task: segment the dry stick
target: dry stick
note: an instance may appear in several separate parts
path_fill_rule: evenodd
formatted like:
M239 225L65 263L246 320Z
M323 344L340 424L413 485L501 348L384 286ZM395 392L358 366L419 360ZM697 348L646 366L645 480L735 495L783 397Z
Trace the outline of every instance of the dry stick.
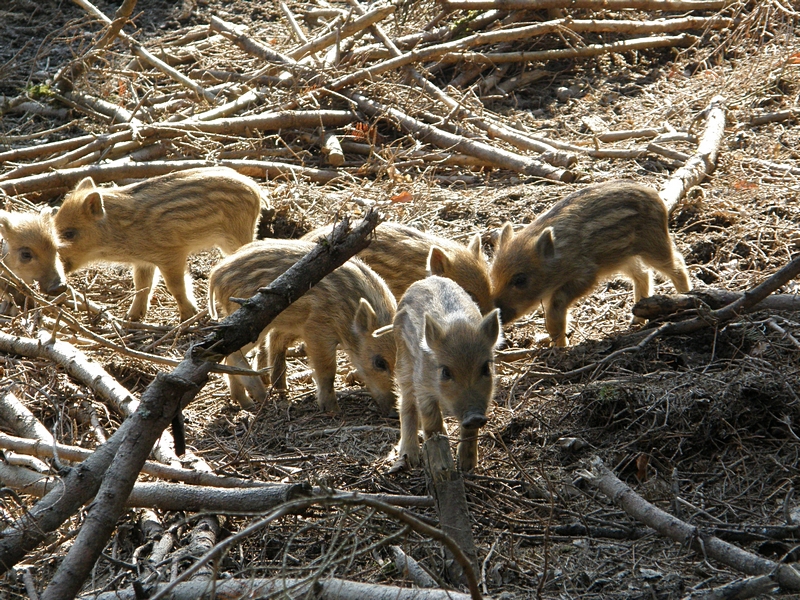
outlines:
M394 559L395 567L401 575L411 580L417 586L421 588L433 588L437 587L435 580L421 567L417 561L404 552L400 546L393 545L389 547Z
M726 115L723 96L713 96L709 104L700 116L706 116L706 127L694 155L665 182L659 194L671 214L689 189L698 184L715 169L718 155L724 134Z
M750 124L754 126L775 122L792 119L800 116L800 108L792 108L782 111L751 116Z
M131 123L135 125L140 124L140 121L134 117L133 113L123 107L90 95L75 91L62 93L62 97L68 101L73 105L83 109L95 112L110 118L110 123Z
M217 475L212 473L174 467L147 460L140 471L154 477L182 482L191 485L219 488L260 488L275 485L267 482ZM10 450L42 459L54 457L53 444L0 433L0 448ZM397 506L409 506L424 507L433 505L432 498L425 496L407 496L384 494L367 494L363 495ZM77 447L58 443L55 447L59 457L71 461L79 462L85 460L92 455L92 451ZM315 496L323 495L325 490L316 487L311 490Z
M592 57L606 54L664 47L683 47L690 46L697 42L697 37L689 34L683 34L674 36L654 36L617 41L607 44L593 44L578 48L559 49L540 51L496 52L449 52L438 57L439 63L450 63L464 61L483 63L495 65L510 62L529 62Z
M24 440L30 443L37 443L42 442L52 444L54 443L53 437L47 429L15 395L9 391L0 396L0 421L4 422L19 435L27 438L31 438L36 441ZM4 452L2 462L6 462L19 465L24 464L41 473L49 472L49 467L39 459L27 455L24 460L19 460L17 452ZM6 482L0 477L0 481Z
M386 116L396 121L404 130L416 134L423 140L441 148L455 151L482 159L496 167L508 169L524 174L558 181L569 182L575 179L575 175L569 171L551 166L534 159L491 146L483 142L466 139L460 136L446 132L413 118L398 110L375 102L356 92L345 94L356 102L361 110L374 118Z
M217 17L212 17L210 24L211 29L220 33L225 37L234 43L247 53L266 61L273 63L277 63L290 70L304 76L308 80L312 78L314 74L308 66L300 64L293 58L288 55L279 52L254 40L240 31L235 25L228 23ZM264 74L259 70L259 75Z
M743 293L716 289L700 288L693 290L687 294L665 295L656 295L641 299L633 306L633 314L638 317L649 319L668 316L682 311L707 308L717 309L743 298ZM800 295L794 294L774 294L767 297L757 305L759 310L794 311L800 311Z
M40 331L37 339L14 336L0 332L0 351L32 357L42 357L62 366L69 375L91 389L103 400L109 402L118 413L127 416L134 414L140 402L97 363L92 361L72 345L64 341L54 340L48 331ZM170 436L166 435L153 450L155 456L159 461L169 464L177 461Z
M341 505L350 506L364 506L373 508L408 525L417 533L430 537L446 546L464 570L468 580L471 599L478 600L482 598L475 573L469 560L455 541L443 532L425 523L409 513L379 501L356 494L344 494L325 498L314 498L298 500L287 503L270 514L224 540L208 553L202 557L191 567L167 585L159 589L157 593L151 596L149 600L159 600L165 597L179 584L187 579L206 562L213 560L226 551L229 547L268 525L275 520L291 513L301 511L316 504L331 506ZM398 596L369 595L370 598L395 598Z
M764 594L775 594L780 591L779 586L772 574L759 576L734 581L716 588L705 590L699 590L693 589L688 595L684 597L684 600L743 600Z
M601 4L594 0L440 0L441 4L448 10L535 10L557 8L575 9L582 8L610 10L631 9L673 11L708 10L719 10L731 5L738 4L739 0L603 0Z
M305 56L334 44L379 22L394 12L396 8L394 4L390 4L385 6L376 8L368 12L362 16L325 35L316 38L288 53L289 57L295 60L299 60Z
M455 100L417 71L414 67L408 66L407 70L415 81L427 92L431 94L451 111L455 117L467 119L473 124L486 131L489 135L506 141L519 148L527 150L534 150L543 154L542 159L555 166L570 167L578 161L577 157L559 151L554 148L528 138L521 133L510 128L498 122L493 123L487 121ZM402 55L398 47L391 41L380 26L377 24L372 27L376 37L384 43L394 57ZM358 0L351 0L351 4L355 7L357 11L364 12Z
M381 584L357 582L331 577L313 581L301 579L276 577L272 579L258 578L224 579L213 581L192 581L179 584L172 588L169 595L170 600L195 600L208 597L213 589L217 598L235 599L240 598L265 598L269 597L314 598L318 600L362 600L366 598L373 600L469 600L474 597L469 594L438 589L418 589ZM87 600L140 600L134 589L123 589L97 595L81 597ZM159 592L169 584L160 583L152 588L145 588L150 593Z
M19 167L0 175L0 180L15 179L47 171L64 166L91 153L110 147L119 142L131 140L131 131L124 131L108 135L92 136L83 136L91 138L89 142L71 151L48 160L37 162Z
M42 156L71 150L80 147L97 139L97 135L91 134L69 139L32 146L10 150L0 153L0 164L7 161L11 162L26 159L34 158Z
M197 512L206 511L218 513L261 513L268 510L272 510L285 502L310 495L311 486L307 483L293 484L267 484L254 488L221 488L205 486L191 486L162 482L136 482L125 502L125 508L146 508L170 511L186 511ZM32 496L41 497L54 490L62 490L62 483L52 476L11 464L7 461L0 461L0 478L5 486Z
M228 317L203 340L189 349L183 362L171 374L159 374L142 395L139 410L125 421L117 432L75 471L93 468L92 477L86 477L80 490L70 489L78 483L68 475L64 479L65 492L55 502L63 501L65 510L49 510L45 516L36 508L53 503L52 493L41 500L22 518L0 535L0 567L7 569L14 565L50 531L77 510L86 500L96 494L95 499L74 542L41 599L73 598L88 576L114 529L130 492L153 444L177 413L193 399L207 381L211 366L246 345L255 342L265 327L283 310L326 275L369 244L368 236L379 222L379 214L370 210L350 234L347 218L334 229L329 238L313 247L304 257L268 286L243 303L241 308ZM109 448L114 461L105 461ZM104 457L93 461L95 456Z
M769 575L786 590L800 590L800 572L788 564L782 564L754 555L704 532L697 527L687 524L644 500L628 486L617 478L603 463L599 456L591 460L592 472L584 471L580 474L633 518L654 529L661 534L683 545L690 546L707 557L718 561L741 572L751 575Z
M194 91L199 97L203 97L210 102L214 101L215 96L201 86L160 60L147 50L137 41L122 31L118 35L129 44L137 56L141 59L168 76L175 81ZM106 23L111 25L112 21L106 15L87 0L72 0L77 4L93 15L97 17Z
M147 178L187 169L222 165L230 167L248 176L261 178L267 175L270 179L290 174L316 182L325 183L340 176L339 172L331 170L297 166L292 164L269 161L247 160L223 160L215 161L193 160L177 160L173 161L152 161L142 164L125 162L71 168L14 180L0 181L0 190L13 194L22 194L50 189L68 189L73 187L83 178L89 176L99 183L128 178Z
M138 400L125 388L112 377L96 362L90 360L73 346L65 342L51 340L49 332L41 331L38 339L18 337L0 331L0 351L23 356L45 358L63 367L70 376L90 388L102 399L109 402L122 414L132 414L138 405Z
M0 419L4 421L21 437L16 439L21 439L26 443L35 445L41 443L53 445L54 441L52 434L15 395L9 391L0 396ZM0 445L3 448L17 451L17 449ZM7 436L0 434L0 439ZM24 454L30 454L27 452L20 452Z

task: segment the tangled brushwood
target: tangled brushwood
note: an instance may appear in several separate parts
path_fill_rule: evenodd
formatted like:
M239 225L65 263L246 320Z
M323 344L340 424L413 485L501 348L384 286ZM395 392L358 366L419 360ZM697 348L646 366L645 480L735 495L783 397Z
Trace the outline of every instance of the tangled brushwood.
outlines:
M538 598L635 599L789 597L798 594L798 370L800 366L800 160L800 20L793 3L776 0L415 0L367 3L356 0L47 2L8 0L0 11L0 230L5 258L0 264L0 600L68 598ZM444 275L456 251L490 274L496 245L521 239L527 227L567 195L614 179L647 185L667 207L669 236L688 269L691 292L656 275L652 296L634 304L634 284L614 272L570 304L566 329L553 328L560 347L552 347L539 301L514 313L486 374L494 377L494 401L485 415L465 417L464 473L452 468L461 421L446 419L449 440L433 435L421 448L421 467L399 469L400 422L339 347L332 390L321 411L307 344L278 348L260 373L240 353L282 308L381 234L379 220L398 223L391 236L419 229L415 250L435 274ZM245 290L211 320L205 299L220 251L208 248L188 258L167 250L167 262L186 264L189 280L183 295L177 266L147 295L146 269L134 286L131 251L60 271L45 240L60 234L64 261L71 261L58 206L80 184L91 199L80 214L102 219L122 190L148 190L146 182L180 180L208 167L250 199L251 210L227 213L219 228L251 228L225 254L256 238L294 239L339 225L321 244L270 240L262 245L304 249L262 283L244 267ZM207 208L225 193L146 195L159 219L123 218L125 226L146 234L137 251L186 234L159 225L187 205ZM392 321L377 308L343 302L351 313L338 336L359 325L371 336ZM232 398L225 377L259 383L242 394L244 407ZM481 279L474 321L485 319L492 307ZM260 378L284 360L283 391ZM552 225L550 243L534 229L544 251L559 251L559 229ZM415 271L394 255L382 265L400 276ZM609 240L583 245L561 274ZM178 457L171 434L183 431L188 449ZM226 245L202 234L190 250ZM254 223L256 186L262 200L258 226Z

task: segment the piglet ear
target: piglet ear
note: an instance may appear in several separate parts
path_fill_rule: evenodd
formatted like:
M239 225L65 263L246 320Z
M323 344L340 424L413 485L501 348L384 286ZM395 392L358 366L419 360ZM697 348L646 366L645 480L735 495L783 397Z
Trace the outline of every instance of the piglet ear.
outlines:
M93 189L96 187L95 183L91 177L85 177L79 182L74 191L76 192L80 192Z
M503 226L500 231L495 245L495 249L498 250L507 245L511 240L514 236L513 226L510 222L506 222Z
M536 251L539 256L544 259L552 258L555 256L554 233L552 227L546 227L537 239L535 245Z
M444 329L441 326L430 314L425 313L424 317L425 325L425 337L424 342L430 349L439 346L445 335Z
M355 332L359 335L364 335L371 334L376 328L377 315L367 299L361 298L354 317L353 326Z
M477 258L482 258L482 243L480 234L476 233L471 239L468 245L468 251L472 254Z
M450 260L442 249L436 246L432 246L429 252L427 263L427 274L429 275L446 276L446 272L450 269Z
M500 311L496 308L486 315L483 319L480 325L480 331L490 345L494 348L501 340L501 332Z
M105 215L104 204L102 197L99 191L96 190L89 193L83 200L83 208L88 217L99 219Z

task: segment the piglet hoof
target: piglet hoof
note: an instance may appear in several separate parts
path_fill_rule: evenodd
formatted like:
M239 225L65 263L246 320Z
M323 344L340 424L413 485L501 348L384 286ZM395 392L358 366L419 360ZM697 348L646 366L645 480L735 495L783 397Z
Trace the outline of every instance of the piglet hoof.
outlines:
M331 399L320 401L318 399L318 404L321 410L326 413L334 414L338 414L342 411L339 404L335 397Z
M388 470L388 474L395 474L405 470L409 470L410 468L406 455L403 455L395 461L392 465Z

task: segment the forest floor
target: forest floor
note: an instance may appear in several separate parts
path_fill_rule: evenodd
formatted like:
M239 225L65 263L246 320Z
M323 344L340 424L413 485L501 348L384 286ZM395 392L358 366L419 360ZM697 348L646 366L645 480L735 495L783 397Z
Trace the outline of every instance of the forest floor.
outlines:
M493 598L676 599L741 578L743 574L646 529L586 483L581 473L595 455L645 499L688 522L773 560L795 560L798 537L745 531L797 524L786 520L797 505L799 430L800 313L756 311L688 336L659 337L640 350L600 362L642 325L631 325L632 285L614 276L573 306L568 348L549 348L540 311L506 326L504 350L531 349L521 360L498 362L495 403L479 441L479 466L465 480L485 593ZM700 135L703 121L696 118L716 94L725 97L728 125L715 172L685 198L671 215L670 230L696 285L745 292L787 263L800 250L800 40L797 17L781 11L777 1L739 7L748 27L709 34L695 47L656 49L547 63L547 76L508 94L486 91L479 102L499 119L547 137L587 148L596 142L592 129L601 121L609 131L668 127ZM342 414L322 414L315 403L313 382L303 355L289 360L289 394L273 394L252 413L232 404L222 375L215 375L184 413L188 446L218 473L284 483L304 482L349 491L426 496L423 471L388 474L399 435L399 421L381 416L363 389L347 381L348 362L342 353L337 381ZM259 181L272 207L261 226L261 235L295 238L343 214L361 215L367 206L378 206L387 218L463 242L479 231L491 261L491 233L507 221L527 225L559 198L590 183L626 178L659 187L681 163L652 153L629 159L578 156L576 182L562 183L494 168L440 165L431 160L382 162L364 177L346 161L347 176L322 184L301 178ZM443 561L436 543L413 532L394 537L401 525L365 509L317 508L275 522L233 547L216 567L224 577L336 577L408 586L391 565L387 537L439 576ZM59 67L86 49L99 27L72 2L11 0L0 9L0 92L8 98L47 83ZM56 366L43 360L0 354L3 390L13 389L62 443L94 448L99 442L81 415L88 400L106 432L114 432L121 419ZM182 20L173 2L139 0L134 16L137 39L153 51L215 17L248 26L250 35L283 50L293 45L277 4L204 0ZM139 509L127 511L85 590L87 594L128 587L133 579L157 571L165 581L190 562L189 539L197 517L183 512L158 512L158 519L173 532L175 550L162 565L147 565ZM163 285L157 289L145 324L123 330L116 342L177 360L208 328L207 319L178 332L176 304ZM106 130L97 120L72 110L67 116L6 113L0 123L0 151ZM70 285L122 318L133 287L127 266L96 265L70 276ZM79 346L137 396L165 368L97 344ZM41 587L48 582L84 517L76 515L24 561ZM421 29L439 10L433 1L403 2L389 32L392 38ZM112 93L125 55L120 48L95 67L83 89ZM208 272L220 255L212 251L193 257L190 267L199 304L204 307ZM3 331L35 337L35 319L2 320ZM0 599L28 597L21 579L0 579ZM243 529L253 516L221 515L222 536ZM229 58L223 50L206 49L197 66L221 68ZM796 118L753 125L753 116L794 108ZM84 325L107 337L116 335L106 322L75 312ZM442 66L431 77L444 86L460 72L459 64ZM31 206L44 200L33 194L8 197L7 207ZM306 166L325 166L318 147L309 147L301 158ZM22 509L4 498L0 507L6 520ZM398 152L405 140L382 122L377 134L397 137ZM670 283L657 278L656 293L675 293ZM118 5L100 1L96 5L110 16ZM299 14L312 6L295 0L288 4ZM436 519L433 508L414 508L427 519ZM800 294L795 280L778 291ZM18 166L0 163L0 174ZM409 83L406 101L417 97ZM642 145L634 139L616 147ZM362 86L375 91L381 81Z

